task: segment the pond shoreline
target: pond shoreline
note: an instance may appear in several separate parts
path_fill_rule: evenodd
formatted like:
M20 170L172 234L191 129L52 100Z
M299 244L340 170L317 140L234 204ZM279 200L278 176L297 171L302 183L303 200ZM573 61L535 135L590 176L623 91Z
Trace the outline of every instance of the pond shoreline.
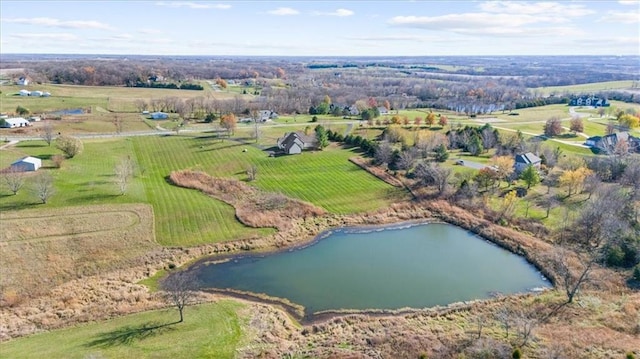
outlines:
M320 232L308 241L284 248L280 248L260 253L239 253L215 255L200 259L183 270L195 272L201 271L203 266L213 265L236 260L258 259L283 253L290 253L308 248L337 233L354 234L359 234L407 229L418 226L425 226L431 224L444 224L458 228L472 235L478 239L502 249L525 260L527 265L531 266L550 286L535 287L529 290L514 292L506 295L535 295L553 288L553 284L539 269L536 265L521 254L515 253L507 248L469 229L435 218L425 218L381 224L347 225L330 228ZM495 295L490 294L472 299L453 301L447 304L427 305L423 307L406 307L394 309L378 309L374 308L360 309L328 309L315 312L306 312L306 308L298 303L292 302L289 298L237 289L217 287L201 287L201 291L218 294L265 304L278 306L302 324L306 325L333 318L346 315L375 315L379 316L448 311L453 308L465 307L473 303L481 302L494 299ZM543 288L537 291L536 288Z

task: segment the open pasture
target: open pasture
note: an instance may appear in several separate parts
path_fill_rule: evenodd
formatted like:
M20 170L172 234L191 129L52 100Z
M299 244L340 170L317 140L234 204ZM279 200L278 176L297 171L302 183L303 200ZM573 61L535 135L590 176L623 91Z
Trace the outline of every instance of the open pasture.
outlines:
M2 99L0 103L0 112L13 113L18 105L28 108L32 113L40 113L73 108L91 108L100 107L116 112L138 112L135 104L136 100L145 100L158 99L168 97L175 97L185 99L200 97L216 99L225 99L239 96L251 98L251 95L241 95L237 93L224 91L218 92L213 91L209 85L205 84L203 91L188 90L110 86L91 86L44 84L31 84L27 86L7 85L0 87ZM45 91L52 93L50 97L39 97L19 96L18 93L21 89Z
M531 88L532 91L541 93L546 96L553 94L571 94L590 93L607 90L619 90L628 89L638 85L638 81L628 80L624 80L622 81L611 81L590 83L584 84L561 86L554 86Z

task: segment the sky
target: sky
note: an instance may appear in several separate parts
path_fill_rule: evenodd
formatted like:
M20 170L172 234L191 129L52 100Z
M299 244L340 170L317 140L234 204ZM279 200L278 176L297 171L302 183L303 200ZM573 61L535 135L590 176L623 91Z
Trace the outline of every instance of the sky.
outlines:
M186 55L237 56L456 56L479 55L640 55L640 0L626 1L550 1L546 2L504 1L245 1L28 1L0 0L0 56L4 53Z

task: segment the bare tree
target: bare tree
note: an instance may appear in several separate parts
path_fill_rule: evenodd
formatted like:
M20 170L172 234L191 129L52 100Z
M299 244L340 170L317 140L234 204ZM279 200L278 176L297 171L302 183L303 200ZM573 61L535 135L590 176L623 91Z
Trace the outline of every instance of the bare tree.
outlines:
M149 103L143 99L136 99L134 103L139 112L143 112L149 109Z
M384 166L388 165L391 161L393 157L393 149L391 145L386 141L384 141L379 144L377 149L376 149L374 158L376 163L380 164Z
M14 167L10 167L7 171L4 172L4 177L5 181L11 192L15 195L17 194L24 184L25 179L24 172L18 168Z
M36 176L34 183L34 191L37 197L41 200L43 204L46 204L55 191L53 184L53 178L48 172L42 172Z
M163 298L178 309L180 317L179 323L184 321L184 310L186 306L194 302L196 298L198 283L197 278L191 272L174 272L160 282L160 287L163 291Z
M54 138L54 131L53 126L49 121L45 121L45 122L40 133L40 137L50 146Z
M254 181L257 177L258 171L258 169L256 165L252 165L250 166L249 166L246 172L248 177L249 182L250 181Z
M439 194L443 194L447 191L449 184L448 182L451 175L451 169L443 167L435 163L430 163L426 164L422 163L417 165L414 172L416 177L422 185L432 185L436 186Z
M116 165L114 170L117 184L121 195L125 194L129 183L134 173L134 164L130 157L126 157L128 158L123 159Z
M417 148L413 147L399 153L398 168L402 170L409 170L413 167L416 160L418 153L416 152L418 152Z
M115 128L117 134L120 134L122 132L123 128L123 122L120 116L116 115L113 120L112 123L114 124Z

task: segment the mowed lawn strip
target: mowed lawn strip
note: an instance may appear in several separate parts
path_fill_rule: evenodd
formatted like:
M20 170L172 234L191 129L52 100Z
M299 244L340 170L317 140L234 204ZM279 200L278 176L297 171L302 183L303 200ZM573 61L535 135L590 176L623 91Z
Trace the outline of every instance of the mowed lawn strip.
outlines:
M258 229L247 227L236 220L234 208L194 190L173 186L166 181L171 172L188 168L202 168L212 164L212 159L193 149L198 144L194 138L177 136L159 137L135 137L135 151L139 166L145 168L145 175L141 177L147 196L148 202L154 206L156 225L156 238L162 245L194 245L254 237L272 233L273 229Z
M0 357L17 359L24 358L155 358L159 355L164 358L235 358L236 350L243 342L243 334L244 319L238 315L238 311L243 309L243 305L233 301L225 300L220 302L186 307L185 312L185 322L170 325L178 319L178 312L174 309L159 310L125 316L106 321L78 326L25 337L0 344ZM161 324L171 324L157 329L145 330L144 327L153 327Z

